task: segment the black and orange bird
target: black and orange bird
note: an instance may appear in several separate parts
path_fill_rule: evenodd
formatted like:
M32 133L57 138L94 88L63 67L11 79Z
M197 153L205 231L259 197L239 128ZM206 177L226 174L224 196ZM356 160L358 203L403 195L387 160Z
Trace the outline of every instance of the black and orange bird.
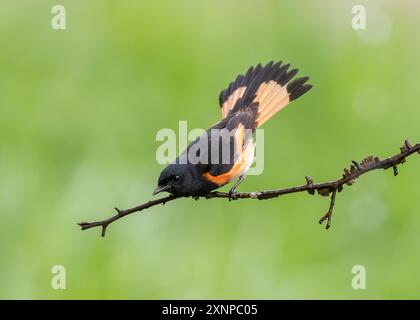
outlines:
M288 69L291 65L271 62L264 66L260 64L249 69L245 75L239 75L226 89L221 92L219 97L222 119L189 145L183 153L162 171L158 180L158 185L153 195L165 191L175 195L188 196L202 196L207 194L211 191L225 185L234 180L238 179L229 192L229 197L234 200L237 187L243 180L254 159L255 141L255 130L261 126L291 102L307 92L312 86L306 83L309 77L293 78L298 73L298 69ZM221 154L223 150L227 150L227 156ZM191 158L191 154L195 155L194 162ZM226 140L228 144L226 149Z

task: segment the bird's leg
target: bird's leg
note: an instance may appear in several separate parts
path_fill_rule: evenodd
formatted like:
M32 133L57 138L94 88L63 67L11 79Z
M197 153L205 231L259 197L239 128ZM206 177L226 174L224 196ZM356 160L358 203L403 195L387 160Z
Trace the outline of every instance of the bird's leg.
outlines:
M241 175L238 180L233 186L230 190L228 194L229 198L229 201L238 199L237 198L237 194L236 190L239 185L245 180L245 175Z

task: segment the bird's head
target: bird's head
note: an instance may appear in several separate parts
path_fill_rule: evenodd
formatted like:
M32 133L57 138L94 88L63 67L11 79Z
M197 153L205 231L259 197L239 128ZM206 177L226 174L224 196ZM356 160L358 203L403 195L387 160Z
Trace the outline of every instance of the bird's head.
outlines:
M153 194L154 195L165 191L177 195L189 194L191 192L192 182L192 173L188 165L173 163L168 166L162 171L158 180L158 185L156 189Z

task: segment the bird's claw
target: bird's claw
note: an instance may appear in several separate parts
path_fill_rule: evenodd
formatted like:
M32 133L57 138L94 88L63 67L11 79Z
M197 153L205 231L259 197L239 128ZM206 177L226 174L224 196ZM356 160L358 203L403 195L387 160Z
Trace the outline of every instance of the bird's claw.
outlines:
M238 193L234 190L230 190L228 194L229 201L236 200L238 199Z

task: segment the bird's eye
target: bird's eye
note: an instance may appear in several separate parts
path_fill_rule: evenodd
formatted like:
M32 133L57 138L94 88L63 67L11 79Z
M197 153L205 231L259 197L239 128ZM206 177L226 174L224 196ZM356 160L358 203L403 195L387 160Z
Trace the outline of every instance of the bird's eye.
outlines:
M175 177L174 175L174 179L173 177L174 182L179 182L180 180L180 176L176 175Z

